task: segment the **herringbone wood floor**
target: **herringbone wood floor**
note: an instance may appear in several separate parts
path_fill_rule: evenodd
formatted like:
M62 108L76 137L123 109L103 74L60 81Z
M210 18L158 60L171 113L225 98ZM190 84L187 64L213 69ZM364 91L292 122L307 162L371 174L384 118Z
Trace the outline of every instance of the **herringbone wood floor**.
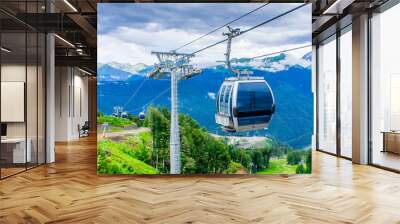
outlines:
M145 177L123 176L96 176L96 143L93 137L81 141L57 145L57 163L40 167L10 178L0 181L0 223L179 223L386 223L400 223L400 175L371 167L354 165L348 161L318 152L313 153L314 165L313 175L295 176L284 176L196 177Z

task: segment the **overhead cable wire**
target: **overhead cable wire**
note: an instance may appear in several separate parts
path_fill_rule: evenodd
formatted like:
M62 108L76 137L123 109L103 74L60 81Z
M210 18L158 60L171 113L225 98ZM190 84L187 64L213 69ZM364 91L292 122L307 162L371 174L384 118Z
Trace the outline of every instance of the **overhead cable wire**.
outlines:
M126 102L123 107L126 107L130 102L136 95L144 84L146 82L147 78L144 78L137 89L135 91L131 96Z
M287 49L279 51L269 53L249 58L250 59L254 59L268 56L277 54L282 53L288 52L296 50L305 48L313 46L309 44L310 45L306 45L298 47Z
M163 91L158 95L153 98L149 101L140 107L135 108L131 110L129 110L133 112L139 109L143 108L147 105L151 103L160 97L168 91L170 90L170 87L169 87Z
M268 5L270 3L266 3L250 11L235 19L229 22L224 24L224 25L218 27L203 35L197 38L173 50L174 51L176 51L197 41L217 31L218 30L223 28L245 17Z
M282 17L307 5L309 3L305 3L301 5L289 10L274 17L265 21L250 28L246 30L242 31L238 34L233 37L234 38L239 36L243 34L253 30L257 28L273 21ZM227 38L210 45L209 45L194 52L192 52L192 54L196 54L207 49L215 46L224 42L228 40L228 38Z
M228 38L227 38L225 39L224 39L215 43L211 45L208 45L208 46L194 52L192 52L192 54L196 54L207 49L215 46L224 42L228 40Z
M275 20L284 16L291 13L292 12L297 10L307 5L309 3L305 3L301 5L296 7L281 14L272 18L261 23L246 30L241 32L240 33L238 36L248 32L259 27L264 25Z

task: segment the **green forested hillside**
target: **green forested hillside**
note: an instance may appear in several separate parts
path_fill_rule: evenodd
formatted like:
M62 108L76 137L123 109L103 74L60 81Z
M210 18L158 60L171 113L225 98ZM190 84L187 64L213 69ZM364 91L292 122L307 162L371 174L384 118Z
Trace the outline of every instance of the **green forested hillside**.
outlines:
M306 151L298 152L287 146L283 145L271 138L266 138L264 146L260 148L240 148L234 145L229 144L227 139L214 137L210 134L188 115L179 114L179 119L181 143L181 172L184 174L195 174L222 173L226 174L245 173L294 173L298 172L305 173L312 171L302 164L306 161ZM124 136L121 138L100 140L98 146L98 173L120 173L143 174L169 173L169 120L170 116L169 111L165 108L156 108L150 107L147 112L146 119L139 125L149 128L150 132L141 132L140 134ZM135 117L130 116L130 120L135 120Z
M108 140L103 140L98 143L98 158L97 169L98 173L107 174L157 174L160 172L158 170L147 164L140 159L147 154L140 151L140 146L135 148L123 143L118 143Z

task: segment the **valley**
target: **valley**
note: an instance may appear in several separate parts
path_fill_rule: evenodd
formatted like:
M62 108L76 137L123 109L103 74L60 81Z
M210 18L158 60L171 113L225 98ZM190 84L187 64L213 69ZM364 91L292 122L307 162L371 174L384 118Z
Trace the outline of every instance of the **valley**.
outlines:
M278 142L272 138L257 136L250 137L240 136L222 136L210 134L188 115L180 114L181 159L182 163L181 172L185 174L205 174L209 173L222 174L248 174L252 173L269 174L282 173L289 174L310 172L311 151L309 149L303 150L295 150ZM150 174L169 173L169 111L165 108L158 108L150 107L147 118L142 121L135 116L124 118L112 117L105 115L99 115L98 158L98 173L133 174ZM107 128L105 132L102 131L105 123ZM121 131L113 131L116 127Z
M311 68L306 66L310 59L310 55L306 54L298 64L291 65L284 55L263 59L266 66L251 67L252 63L248 60L237 60L235 65L252 71L254 76L260 76L265 78L271 87L276 101L276 111L268 128L269 129L243 133L239 133L240 136L272 136L284 143L296 148L303 148L310 145L313 128L313 96L311 90ZM98 84L98 111L107 114L112 114L114 106L123 106L125 111L135 116L150 106L170 107L170 100L169 90L170 84L169 76L159 80L149 79L145 76L153 66L142 67L144 65L136 66L142 69L133 74L107 65L103 65L99 69L99 74L103 79L99 78ZM222 132L216 124L214 119L215 107L215 96L224 79L228 77L226 70L222 65L203 69L203 73L188 80L179 81L179 108L180 112L191 116L211 133L218 135L230 136L229 133ZM118 74L116 70L122 74L118 80L106 79L114 74ZM140 91L136 91L140 86Z
M248 174L252 173L269 174L281 173L290 174L311 172L310 146L313 129L313 94L311 90L311 54L306 54L300 59L287 54L280 54L275 56L256 60L244 58L232 59L234 68L250 70L254 76L263 77L271 87L275 100L276 110L267 128L254 131L230 133L221 130L215 122L216 96L223 81L230 76L225 67L220 65L203 68L201 74L186 80L179 81L178 92L179 124L180 130L181 174ZM134 65L118 63L99 64L98 95L98 119L99 129L104 122L109 125L106 134L99 135L98 150L98 173L154 174L169 173L170 161L169 148L170 104L170 90L171 82L168 74L160 79L147 78L148 73L153 70L153 66L147 66L141 63ZM116 106L123 108L124 118L115 116ZM139 113L145 114L145 120L139 120Z

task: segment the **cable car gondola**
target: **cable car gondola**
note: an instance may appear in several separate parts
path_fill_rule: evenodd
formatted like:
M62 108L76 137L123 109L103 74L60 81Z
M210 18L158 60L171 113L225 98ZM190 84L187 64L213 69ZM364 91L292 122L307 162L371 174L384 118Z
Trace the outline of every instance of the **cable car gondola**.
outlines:
M121 114L121 118L128 118L128 113L126 112L122 112Z
M138 117L140 118L138 119L142 121L145 120L145 113L144 112L140 112Z
M273 93L270 87L263 77L233 77L231 78L227 78L220 87L216 101L216 113L215 115L216 123L220 125L222 129L229 132L252 131L266 128L270 121L275 110L275 103Z

